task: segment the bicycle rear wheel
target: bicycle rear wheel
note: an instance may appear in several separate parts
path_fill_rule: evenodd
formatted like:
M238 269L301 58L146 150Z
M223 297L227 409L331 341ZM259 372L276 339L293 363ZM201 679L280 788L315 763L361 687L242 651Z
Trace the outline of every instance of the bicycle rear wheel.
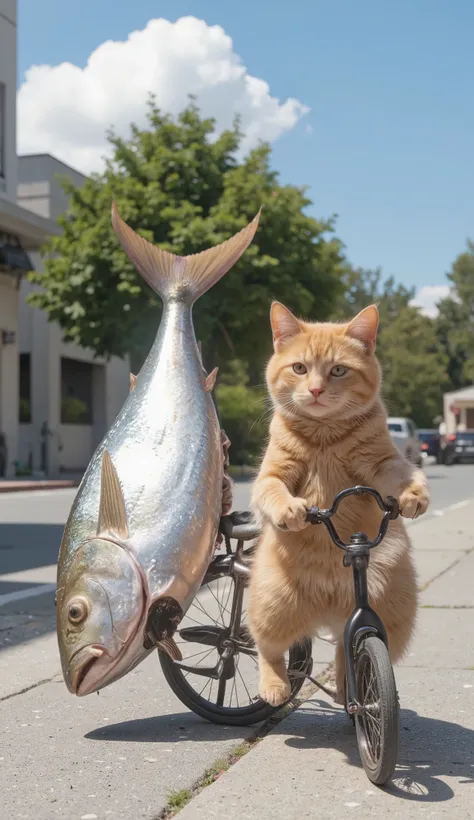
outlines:
M279 707L272 707L258 696L258 666L255 648L247 626L245 604L241 605L241 625L238 636L231 639L229 626L235 589L235 579L228 576L214 577L212 581L204 583L174 637L183 655L183 662L193 664L194 670L184 670L165 653L159 652L159 660L167 683L182 703L202 718L217 724L244 726L262 722L278 711ZM312 668L312 641L307 637L299 644L293 645L286 654L287 667L292 687L291 698L295 697ZM225 648L230 649L230 656L222 677L217 680L202 674L205 668L213 667Z
M369 780L376 785L385 785L393 775L397 763L399 743L399 702L393 670L386 646L381 639L375 636L371 636L362 641L358 649L355 662L357 697L359 708L355 720L358 747L362 763Z

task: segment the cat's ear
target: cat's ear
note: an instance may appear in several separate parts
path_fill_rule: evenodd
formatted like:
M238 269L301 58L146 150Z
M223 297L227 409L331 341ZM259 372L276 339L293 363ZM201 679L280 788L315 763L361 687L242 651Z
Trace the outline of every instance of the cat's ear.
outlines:
M349 324L346 330L346 334L362 342L366 345L367 349L371 351L375 350L377 333L379 321L378 309L376 305L371 305L360 312Z
M273 342L275 351L278 352L287 341L296 335L301 332L301 325L297 318L283 305L278 302L273 302L271 308L270 315L270 319L273 335Z

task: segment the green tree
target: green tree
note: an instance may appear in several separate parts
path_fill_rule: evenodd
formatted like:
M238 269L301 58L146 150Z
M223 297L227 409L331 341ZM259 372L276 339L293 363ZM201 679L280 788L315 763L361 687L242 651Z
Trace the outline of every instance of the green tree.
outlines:
M441 411L443 390L449 383L447 372L447 356L437 336L437 327L431 318L422 315L417 308L409 306L415 291L395 282L392 276L383 282L381 270L353 269L348 266L343 275L344 292L338 299L334 314L335 318L342 319L352 317L365 307L372 303L378 304L380 321L377 345L377 354L383 370L383 381L382 392L389 414L412 417L419 426L432 426L435 416Z
M346 265L342 275L342 284L343 288L337 299L333 313L333 318L338 319L351 318L364 308L371 304L377 304L379 308L380 322L381 326L393 320L401 310L409 304L414 295L414 289L409 289L396 281L392 276L382 282L382 272L380 268L373 269L356 268Z
M229 438L231 442L230 457L233 465L254 465L256 457L260 454L267 429L268 415L265 411L269 404L266 392L262 387L249 387L249 381L247 363L237 360L233 360L228 363L227 368L216 389L216 398L221 424Z
M405 306L401 308L397 316L381 327L379 338L379 356L383 370L383 386L382 393L390 415L407 416L413 418L419 427L431 427L442 408L442 396L449 382L447 371L447 358L437 338L435 324L431 318L422 315L416 307Z
M457 389L473 382L474 378L474 241L468 240L467 249L456 258L447 277L451 285L451 294L439 304L439 311L436 321L436 327L439 341L443 348L448 360L448 371L451 389Z
M262 144L241 161L237 158L242 136L238 125L216 137L214 119L202 119L193 99L176 119L164 114L150 101L147 129L131 126L131 137L125 141L111 132L108 137L114 152L103 173L88 179L80 190L65 180L63 186L70 199L69 211L59 220L63 234L51 240L44 252L44 271L31 273L31 280L42 287L30 296L30 302L46 311L50 319L59 323L67 340L92 348L100 356L131 354L134 370L142 364L158 327L161 307L159 299L144 283L122 251L111 226L110 209L114 198L124 219L144 237L177 254L192 254L221 242L243 227L264 204L261 226L253 243L235 268L197 303L195 313L196 332L202 342L206 367L225 365L228 360L237 358L250 361L253 373L260 373L271 342L268 321L269 303L273 297L289 303L295 311L317 318L326 317L341 287L340 277L344 263L341 243L335 238L333 220L317 220L304 213L310 203L304 188L280 184L277 173L270 168L270 147Z

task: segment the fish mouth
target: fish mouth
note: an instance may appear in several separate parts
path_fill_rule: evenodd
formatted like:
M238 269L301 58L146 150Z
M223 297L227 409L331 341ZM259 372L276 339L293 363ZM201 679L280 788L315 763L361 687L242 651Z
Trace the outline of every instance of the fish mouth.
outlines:
M77 651L71 659L69 666L71 670L69 681L69 688L72 693L79 696L87 693L87 685L84 686L85 679L90 671L100 658L108 654L103 646L99 645L91 645Z

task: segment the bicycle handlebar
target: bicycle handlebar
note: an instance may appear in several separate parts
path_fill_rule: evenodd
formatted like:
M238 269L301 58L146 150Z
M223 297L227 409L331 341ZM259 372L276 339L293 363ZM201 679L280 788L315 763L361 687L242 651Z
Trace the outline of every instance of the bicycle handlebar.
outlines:
M312 507L308 509L306 520L313 525L324 523L334 544L338 547L347 551L359 544L366 548L371 549L379 545L386 534L390 520L395 520L400 514L399 504L396 498L389 496L385 501L377 491L373 488L362 486L356 486L343 490L337 494L331 508L323 509ZM337 511L342 500L351 495L369 495L373 497L384 514L376 537L371 541L362 533L354 534L348 544L341 540L332 522L331 518Z

